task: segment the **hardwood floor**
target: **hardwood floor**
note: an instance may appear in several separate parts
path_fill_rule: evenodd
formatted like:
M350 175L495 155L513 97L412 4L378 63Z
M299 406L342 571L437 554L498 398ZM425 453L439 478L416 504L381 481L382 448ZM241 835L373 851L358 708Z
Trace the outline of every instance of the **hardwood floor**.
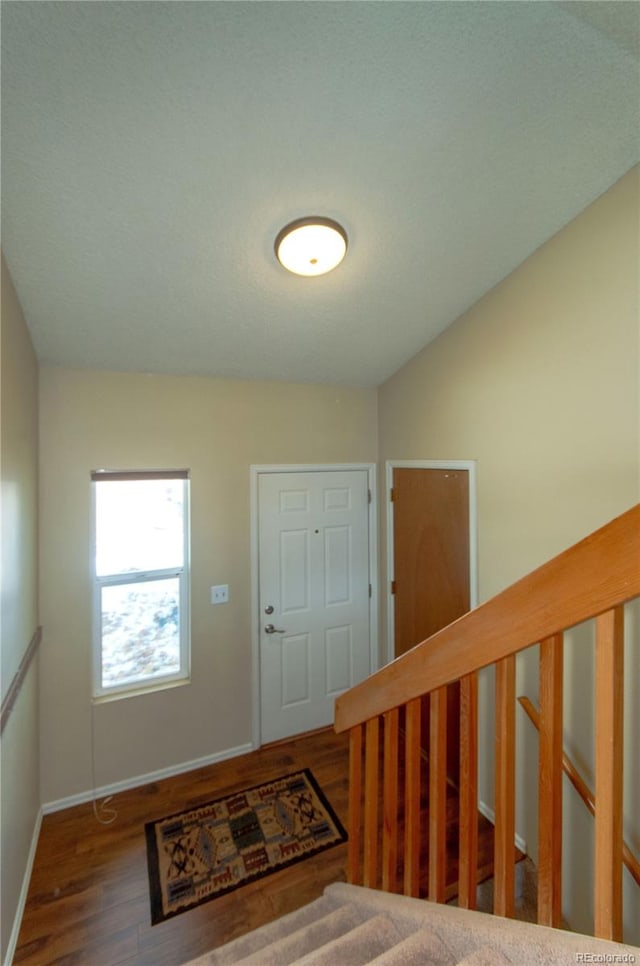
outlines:
M346 880L346 844L342 844L155 926L151 927L144 828L145 823L304 767L310 768L343 824L347 825L348 783L348 737L329 730L264 748L234 759L118 794L113 803L118 817L111 826L97 823L90 803L44 817L14 963L18 966L51 966L55 964L95 966L177 966L263 924L297 908L319 896L330 882ZM479 850L482 875L490 874L494 827L480 816ZM453 814L450 841L455 842Z
M118 794L113 803L118 813L115 823L105 826L97 823L90 803L44 817L14 963L23 966L48 966L52 964L80 964L84 966L176 966L314 899L331 882L346 879L346 845L341 845L152 927L150 919L144 823L304 767L309 766L344 825L347 817L348 737L327 731L259 750L241 757Z

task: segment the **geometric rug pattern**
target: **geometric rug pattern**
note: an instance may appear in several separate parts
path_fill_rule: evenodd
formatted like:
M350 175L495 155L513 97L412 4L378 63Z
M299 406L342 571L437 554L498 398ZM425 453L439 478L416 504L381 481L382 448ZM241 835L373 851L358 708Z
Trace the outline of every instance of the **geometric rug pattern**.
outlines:
M224 797L184 812L145 824L151 908L151 923L156 924L342 842L348 839L345 830L308 769L297 772Z

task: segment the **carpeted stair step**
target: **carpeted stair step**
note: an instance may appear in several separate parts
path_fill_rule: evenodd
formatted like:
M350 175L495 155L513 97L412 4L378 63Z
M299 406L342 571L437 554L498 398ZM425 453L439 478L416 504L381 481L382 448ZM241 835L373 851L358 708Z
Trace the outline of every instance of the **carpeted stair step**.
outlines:
M404 896L389 894L344 883L335 883L326 888L324 896L303 908L190 962L187 966L228 966L240 963L309 966L452 966L561 966L588 958L592 962L640 962L640 948L605 941L573 933L461 909Z
M314 951L296 961L298 966L363 966L403 940L404 935L390 917L382 913L368 919L352 929L345 935L326 943Z
M470 954L463 959L459 961L458 966L510 966L514 961L503 954L499 949L494 946L485 946Z
M297 963L307 955L332 942L338 942L366 920L366 914L350 903L334 909L320 919L301 926L296 930L268 944L255 949L250 955L242 959L233 961L239 966L289 966L293 963Z
M312 926L315 922L322 919L344 904L340 899L324 895L309 904L234 940L190 962L187 966L231 966L248 957L257 951L301 929Z
M415 966L457 966L458 959L435 931L426 927L418 929L406 938L371 961L371 966Z

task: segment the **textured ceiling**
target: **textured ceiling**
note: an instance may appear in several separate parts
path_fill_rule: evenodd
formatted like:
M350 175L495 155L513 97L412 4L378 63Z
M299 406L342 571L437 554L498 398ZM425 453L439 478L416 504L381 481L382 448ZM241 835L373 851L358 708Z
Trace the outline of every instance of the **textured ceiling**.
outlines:
M33 2L2 2L2 245L41 361L57 365L368 385L378 385L630 168L640 157L638 46L640 7L637 3L445 2ZM351 243L346 259L334 274L305 280L284 273L273 256L273 239L283 223L313 212L335 218L345 226Z

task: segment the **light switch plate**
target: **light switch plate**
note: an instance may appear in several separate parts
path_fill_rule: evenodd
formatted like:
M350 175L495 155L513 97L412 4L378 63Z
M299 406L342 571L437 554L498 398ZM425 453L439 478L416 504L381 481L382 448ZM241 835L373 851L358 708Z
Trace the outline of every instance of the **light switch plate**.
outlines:
M211 604L227 603L229 599L229 589L228 585L218 585L210 587L211 597Z

